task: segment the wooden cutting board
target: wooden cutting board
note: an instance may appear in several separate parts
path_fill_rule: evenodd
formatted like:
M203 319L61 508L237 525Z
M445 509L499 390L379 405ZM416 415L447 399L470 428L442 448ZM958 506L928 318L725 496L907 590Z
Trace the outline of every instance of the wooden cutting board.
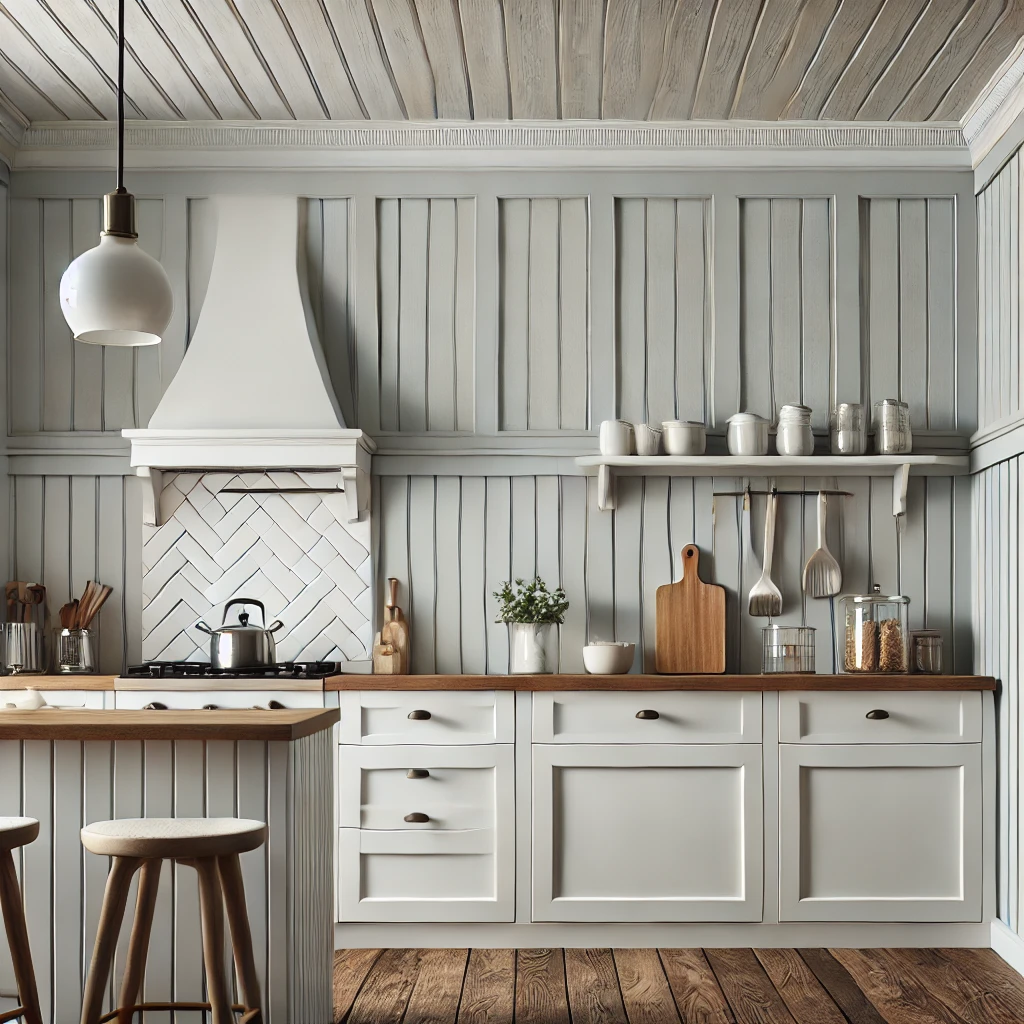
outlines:
M659 587L656 596L656 631L655 660L657 673L692 674L725 673L725 640L726 600L725 587L703 583L698 576L699 548L691 544L684 548L682 554L683 576L680 581Z

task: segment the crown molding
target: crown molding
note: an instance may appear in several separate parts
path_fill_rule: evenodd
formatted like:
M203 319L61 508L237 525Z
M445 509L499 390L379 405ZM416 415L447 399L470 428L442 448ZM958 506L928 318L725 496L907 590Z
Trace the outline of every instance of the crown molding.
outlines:
M388 168L401 169L503 167L536 169L554 167L679 167L968 168L969 157L961 125L947 123L901 124L852 122L692 122L670 123L572 121L548 122L322 122L131 122L126 129L126 162L131 168L164 170L253 168L270 169ZM99 122L33 123L24 133L13 162L16 169L89 169L109 167L113 152L114 126Z
M962 123L965 140L970 150L972 164L976 173L976 191L981 191L1011 154L1024 142L1024 120L1019 119L1024 110L1024 40L1022 40L1000 67L986 88L964 116Z

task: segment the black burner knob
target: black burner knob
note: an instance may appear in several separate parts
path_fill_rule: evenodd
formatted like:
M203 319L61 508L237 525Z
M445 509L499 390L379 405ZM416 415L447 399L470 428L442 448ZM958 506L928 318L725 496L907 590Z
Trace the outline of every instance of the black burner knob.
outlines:
M144 706L143 710L168 710L167 705L160 702L156 702L154 701Z

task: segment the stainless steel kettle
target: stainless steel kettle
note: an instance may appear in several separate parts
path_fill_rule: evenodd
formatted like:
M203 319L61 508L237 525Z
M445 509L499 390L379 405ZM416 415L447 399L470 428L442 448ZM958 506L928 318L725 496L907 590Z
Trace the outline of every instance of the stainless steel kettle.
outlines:
M214 629L201 620L194 627L210 636L210 662L214 670L229 671L267 667L276 664L276 654L273 633L284 627L280 619L267 626L264 605L258 600L239 597L225 604L221 627ZM238 624L227 624L228 611L235 606L253 606L260 609L262 626L249 625L249 614L243 610L238 616Z

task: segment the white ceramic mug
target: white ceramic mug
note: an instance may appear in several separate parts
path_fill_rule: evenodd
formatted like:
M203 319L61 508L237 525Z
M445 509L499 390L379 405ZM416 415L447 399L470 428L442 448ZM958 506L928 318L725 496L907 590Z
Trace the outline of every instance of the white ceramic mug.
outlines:
M634 425L635 444L637 454L643 456L654 456L659 453L662 435L662 428L646 423L639 423Z
M698 455L704 455L706 448L706 431L703 423L688 421L666 421L662 424L665 450L668 454L685 456Z
M633 425L627 421L621 420L606 420L601 423L599 438L600 451L602 455L611 456L627 456L634 453L634 438Z

